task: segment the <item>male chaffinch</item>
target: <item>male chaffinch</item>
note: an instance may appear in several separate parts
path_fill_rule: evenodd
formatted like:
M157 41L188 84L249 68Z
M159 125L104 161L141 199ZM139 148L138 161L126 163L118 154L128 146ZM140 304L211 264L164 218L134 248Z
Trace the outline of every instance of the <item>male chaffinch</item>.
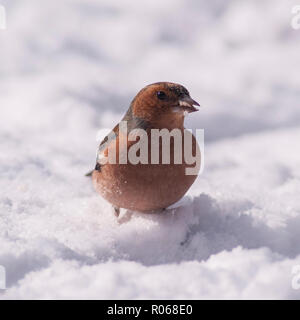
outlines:
M192 175L186 175L186 169L194 167L182 156L178 155L182 160L180 164L172 158L168 164L162 161L162 154L164 146L161 139L157 140L159 153L158 163L151 163L151 156L154 146L151 142L151 129L166 129L170 130L177 129L182 134L186 133L191 135L191 153L200 160L200 149L194 136L184 128L184 116L188 113L199 110L193 106L199 104L191 98L187 89L179 84L167 82L158 82L145 87L136 95L122 121L127 124L127 131L122 128L119 123L101 143L98 151L95 169L90 173L96 191L113 205L116 217L122 208L143 212L150 212L160 209L164 209L173 204L183 197L198 175L198 170ZM133 135L129 137L133 129L142 129L147 133L146 148L150 153L146 156L148 163L142 161L138 163L122 162L120 157L130 157L130 148L141 140L141 136ZM186 140L182 139L178 148L173 138L169 140L170 155L178 153L178 149L184 150ZM116 155L116 162L107 161L111 153ZM135 148L137 157L145 149Z

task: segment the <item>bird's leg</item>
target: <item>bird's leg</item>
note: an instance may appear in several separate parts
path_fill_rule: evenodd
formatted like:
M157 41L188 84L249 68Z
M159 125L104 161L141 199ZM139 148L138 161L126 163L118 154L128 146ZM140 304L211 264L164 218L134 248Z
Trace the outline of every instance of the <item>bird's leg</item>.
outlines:
M120 208L115 206L113 206L114 214L117 218L119 217L120 213Z

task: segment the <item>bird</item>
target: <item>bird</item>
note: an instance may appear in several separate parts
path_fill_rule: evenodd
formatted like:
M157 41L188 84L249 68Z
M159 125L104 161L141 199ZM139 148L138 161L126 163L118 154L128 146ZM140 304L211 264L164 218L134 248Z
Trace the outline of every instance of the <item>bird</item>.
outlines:
M184 119L187 114L198 110L199 103L192 99L187 89L180 84L169 82L157 82L148 85L139 91L132 101L124 117L103 140L99 146L95 168L88 175L92 177L93 186L98 193L112 205L115 214L118 218L121 208L142 213L150 213L160 210L164 210L182 198L198 176L199 168L195 173L187 175L185 170L194 166L187 162L183 155L179 154L179 158L182 159L181 163L176 162L173 158L167 164L163 162L162 157L163 146L162 139L158 139L158 163L151 163L151 153L154 147L150 142L152 129L160 130L167 129L169 132L174 129L181 133L185 132L191 136L191 153L197 157L196 161L201 162L201 153L195 136L184 128ZM149 152L148 157L148 163L121 163L120 158L121 151L128 157L131 148L137 141L141 141L141 137L136 136L136 140L129 139L129 133L135 130L142 130L147 133L148 142L146 148ZM107 162L102 163L101 159L108 157L109 152L115 152L117 161L113 163ZM170 153L174 152L174 158L177 151L175 139L170 139ZM124 121L127 125L127 130L122 130L121 125ZM185 140L183 138L179 146L184 149ZM136 152L137 156L142 148Z

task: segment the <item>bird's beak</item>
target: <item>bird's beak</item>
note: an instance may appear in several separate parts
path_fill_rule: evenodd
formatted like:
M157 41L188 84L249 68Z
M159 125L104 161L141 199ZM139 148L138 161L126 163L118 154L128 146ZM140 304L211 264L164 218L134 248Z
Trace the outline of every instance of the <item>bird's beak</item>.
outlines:
M194 106L200 106L199 103L192 99L190 96L186 95L181 98L180 98L179 102L179 106L183 108L186 111L190 113L193 112L200 110Z

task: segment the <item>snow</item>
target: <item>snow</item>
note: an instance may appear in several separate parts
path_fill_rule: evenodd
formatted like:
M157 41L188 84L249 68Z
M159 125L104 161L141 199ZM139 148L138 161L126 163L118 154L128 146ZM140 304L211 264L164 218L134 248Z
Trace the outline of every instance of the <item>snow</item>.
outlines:
M299 56L300 32L290 28L291 10L296 1L265 0L245 1L118 1L75 0L69 1L8 0L2 2L7 12L7 30L0 30L0 92L1 96L0 119L0 264L7 269L7 290L0 290L0 299L178 299L300 299L300 290L292 289L293 268L300 263L300 154L299 149L300 125L300 60ZM200 111L189 116L186 122L188 128L205 128L205 168L188 193L181 207L169 210L164 214L146 214L123 212L119 222L115 219L109 204L96 194L89 179L83 175L94 166L98 138L118 122L137 91L147 84L164 80L181 83L189 89L193 98L203 106Z

